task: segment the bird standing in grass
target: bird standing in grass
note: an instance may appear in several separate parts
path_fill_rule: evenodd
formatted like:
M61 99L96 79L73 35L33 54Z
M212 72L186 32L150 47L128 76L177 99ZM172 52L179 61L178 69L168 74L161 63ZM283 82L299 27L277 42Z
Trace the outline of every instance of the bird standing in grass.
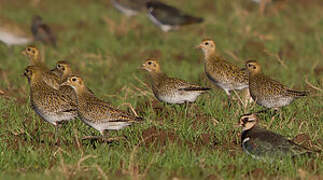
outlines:
M247 114L249 115L244 115L240 118L239 123L240 126L243 127L241 135L241 145L244 151L251 156L256 159L260 159L271 160L280 159L287 156L291 157L295 157L301 155L308 154L314 152L309 150L304 147L300 146L280 135L262 128L257 125L258 117L254 114Z
M81 77L72 75L67 79L68 80L61 85L66 85L70 86L73 88L77 98L77 107L78 113L82 121L86 124L90 126L99 131L102 134L100 135L107 136L104 134L105 130L119 130L132 124L140 121L142 118L130 114L121 110L117 109L113 107L109 104L98 98L92 93L88 89L85 85L83 80ZM95 137L85 137L88 138L105 138L103 137L99 137L93 136ZM117 138L110 138L106 141L112 141Z
M166 32L174 29L178 29L180 26L203 22L203 18L198 17L194 17L187 14L185 14L176 8L163 3L158 1L151 1L146 3L146 5L148 12L148 16L152 22L162 29L162 30Z
M35 41L40 41L46 44L49 44L53 46L54 47L56 47L56 38L54 34L49 26L43 22L42 18L38 15L36 15L32 17L31 31L34 37Z
M71 98L67 95L62 92L62 91L54 89L43 81L43 71L40 67L36 66L28 66L25 70L24 74L28 80L29 85L30 89L30 100L32 108L42 119L54 125L55 127L55 136L56 138L58 124L63 121L74 120L77 116L77 109L76 102Z
M34 46L31 46L31 45L27 47L21 53L27 57L28 57L30 65L33 66L37 66L42 72L42 76L41 76L44 82L55 89L59 90L59 85L60 79L58 76L48 69L48 68L41 60L39 49Z
M246 67L249 73L249 90L252 97L255 102L259 105L263 106L267 108L274 108L276 109L290 104L295 98L307 96L309 92L303 91L299 91L293 90L283 85L279 82L272 79L264 75L261 71L261 66L255 60L251 60L246 62Z
M214 41L212 40L204 40L199 44L198 48L201 48L204 54L204 64L205 72L209 80L219 87L223 89L229 97L230 100L231 95L230 91L235 90L241 90L245 88L248 88L248 75L246 71L231 63L227 61L223 58L218 55L216 51L216 45Z
M148 59L141 67L143 69L149 72L153 92L156 98L160 101L172 104L182 104L188 102L194 102L198 96L210 89L206 87L202 87L198 85L186 82L180 79L174 78L169 77L161 71L160 66L157 60L152 59Z

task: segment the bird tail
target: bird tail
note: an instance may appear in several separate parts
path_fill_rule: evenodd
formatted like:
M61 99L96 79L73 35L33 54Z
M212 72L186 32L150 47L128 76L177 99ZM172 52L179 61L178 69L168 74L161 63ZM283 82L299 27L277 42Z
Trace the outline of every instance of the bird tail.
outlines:
M307 91L301 91L291 90L287 90L287 93L296 97L302 97L310 95L309 94L309 92Z
M181 88L178 90L189 91L207 91L211 89L212 88L204 87L189 87L185 88Z
M186 20L184 24L188 24L201 23L205 20L204 19L199 17L195 17L187 15L183 17L186 19Z

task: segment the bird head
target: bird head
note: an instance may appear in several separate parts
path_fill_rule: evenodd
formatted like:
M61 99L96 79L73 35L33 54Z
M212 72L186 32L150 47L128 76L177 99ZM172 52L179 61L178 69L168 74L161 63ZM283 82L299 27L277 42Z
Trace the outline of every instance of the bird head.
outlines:
M71 75L72 74L72 70L70 64L66 61L58 61L56 64L56 66L54 70L58 71L62 76L62 77L66 77Z
M40 68L36 66L29 66L25 68L24 75L28 80L30 82L31 82L35 80L40 77L41 77L41 72L42 72Z
M261 67L259 63L257 61L253 60L250 60L246 62L246 68L248 71L249 72L253 74L257 74L257 73L261 72Z
M206 56L207 55L214 53L216 49L216 45L214 41L209 39L205 39L207 40L203 40L196 48L198 48L202 49L202 50Z
M140 68L145 70L149 72L160 72L160 66L157 60L153 59L147 59L143 65L142 63L142 66Z
M257 124L258 120L258 118L256 114L246 114L248 115L243 115L239 120L239 126L243 127L243 131L248 130L252 128Z
M27 47L26 46L25 50L22 51L22 54L30 58L31 59L38 59L40 54L39 50L35 46L31 45Z
M76 75L71 75L73 76L69 76L65 82L60 85L60 86L64 86L66 85L71 87L77 92L82 89L83 89L84 85L85 87L83 79L80 77Z

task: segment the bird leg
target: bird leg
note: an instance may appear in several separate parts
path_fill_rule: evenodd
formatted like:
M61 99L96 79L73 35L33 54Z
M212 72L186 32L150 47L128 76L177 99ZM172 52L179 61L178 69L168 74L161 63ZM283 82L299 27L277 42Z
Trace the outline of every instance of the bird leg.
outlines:
M227 102L228 108L230 109L231 108L232 96L230 95L228 95Z
M124 137L109 137L107 131L103 131L99 133L101 133L101 136L85 136L81 139L84 140L99 140L103 142L107 142L110 143L108 142L118 141L122 139L124 139Z
M58 131L59 126L58 128L59 124L56 124L55 127L55 132L54 137L55 141L55 145L59 146L60 144L60 139L58 137L59 129Z

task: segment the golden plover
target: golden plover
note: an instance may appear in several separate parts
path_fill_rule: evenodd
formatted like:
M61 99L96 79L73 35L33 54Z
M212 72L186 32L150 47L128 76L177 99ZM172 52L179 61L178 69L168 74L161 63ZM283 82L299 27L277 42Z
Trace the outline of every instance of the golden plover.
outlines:
M249 73L249 90L252 97L255 102L259 105L263 106L267 108L279 108L290 104L295 98L307 96L309 94L304 91L298 91L290 89L277 81L273 80L265 75L261 72L261 67L255 60L251 60L246 62L246 67Z
M160 101L166 102L172 104L181 104L187 102L194 102L198 96L210 89L206 87L202 87L198 85L186 82L180 79L174 78L169 77L161 71L160 66L157 60L152 59L148 59L141 67L143 69L149 72L153 92L156 98Z
M203 40L197 48L201 48L204 54L204 64L205 72L209 80L224 90L229 97L231 95L230 91L235 90L241 90L245 88L248 88L248 75L246 71L231 63L227 61L218 55L216 51L216 45L214 41L212 40Z
M62 85L67 85L71 86L74 90L77 98L77 107L79 115L82 121L86 124L92 127L97 130L103 135L104 135L105 130L119 130L132 124L140 121L143 118L134 116L128 113L113 107L109 104L98 98L92 93L88 89L85 85L83 80L81 77L72 75Z
M37 66L28 66L25 70L24 74L27 78L29 83L30 89L30 99L31 105L34 111L44 120L54 125L55 127L55 137L57 130L57 126L60 122L75 119L77 116L77 107L76 103L71 98L60 91L53 88L48 85L44 82L42 78L43 72L41 68Z

